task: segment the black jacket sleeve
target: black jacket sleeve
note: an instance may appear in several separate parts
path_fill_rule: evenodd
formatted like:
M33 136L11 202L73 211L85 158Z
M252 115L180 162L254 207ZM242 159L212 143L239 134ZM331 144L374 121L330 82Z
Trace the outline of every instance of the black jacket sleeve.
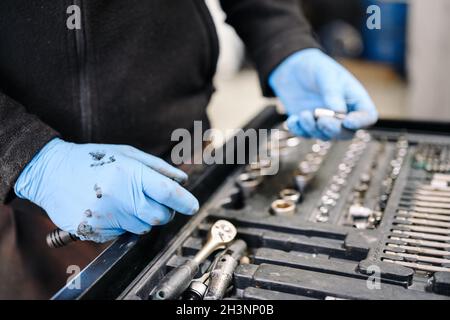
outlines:
M5 203L12 194L12 189L17 178L22 170L38 151L49 141L59 134L42 122L35 116L26 112L25 108L21 105L1 92L0 93L0 203Z
M233 26L246 45L250 55L254 62L259 73L262 88L265 96L273 96L273 92L268 85L267 80L270 73L280 62L291 54L299 50L307 48L320 47L312 35L310 26L301 11L300 5L298 0L221 0L221 5L227 15L227 23Z

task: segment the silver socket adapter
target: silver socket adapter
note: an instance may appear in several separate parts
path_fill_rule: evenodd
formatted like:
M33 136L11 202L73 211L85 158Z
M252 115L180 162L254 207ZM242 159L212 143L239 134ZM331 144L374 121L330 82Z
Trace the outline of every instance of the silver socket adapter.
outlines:
M314 111L314 118L317 119L321 118L322 117L330 117L335 118L339 120L344 120L346 116L346 114L333 111L333 110L322 108L316 108Z

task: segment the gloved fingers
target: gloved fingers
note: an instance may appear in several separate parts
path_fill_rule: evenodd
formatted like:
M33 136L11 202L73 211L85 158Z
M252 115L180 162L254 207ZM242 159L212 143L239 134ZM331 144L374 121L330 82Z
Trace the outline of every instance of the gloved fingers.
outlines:
M344 70L339 72L330 68L326 70L321 70L322 68L317 69L317 82L318 88L324 104L322 107L328 108L334 111L343 113L347 113L347 104L345 100L345 94L342 84L341 76L341 72L347 72Z
M183 214L190 215L194 214L199 208L199 204L196 198L184 188L174 181L148 167L143 166L142 173L142 179L143 191L146 196L165 206Z
M340 120L330 117L322 117L317 120L317 127L318 129L327 139L331 139L336 138L341 134L342 128L342 123Z
M313 138L316 138L325 141L329 140L329 138L324 135L318 128L312 112L310 111L304 111L300 113L299 118L298 124L306 134Z
M175 214L174 210L168 208L164 206L153 200L143 196L137 208L137 214L136 212L138 218L144 221L148 224L154 226L162 225L166 224L172 220Z
M120 216L118 219L119 224L122 229L132 233L134 234L138 234L140 235L148 233L151 229L151 225L149 223L142 219L133 215L131 215L127 213Z
M301 136L306 138L310 138L311 136L304 131L299 122L300 120L298 116L296 115L292 115L290 116L289 116L286 122L288 128L293 134L297 136Z
M377 116L376 112L374 113L367 111L353 111L355 112L350 112L346 117L343 122L343 126L348 129L355 130L357 130L361 128L367 127L373 124L377 121Z
M180 183L186 182L188 178L188 175L180 169L176 168L160 158L149 154L142 151L136 148L129 146L122 146L122 152L127 156L141 162L159 173L168 177Z
M359 81L353 78L346 87L346 95L349 106L350 112L344 120L343 122L343 126L349 129L354 130L369 126L373 124L377 121L378 116L377 111L375 105L367 92L364 88L359 82Z

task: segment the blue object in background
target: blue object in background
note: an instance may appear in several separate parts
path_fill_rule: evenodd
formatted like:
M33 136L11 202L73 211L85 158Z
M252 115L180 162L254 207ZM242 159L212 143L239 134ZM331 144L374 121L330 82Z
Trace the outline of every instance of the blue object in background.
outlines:
M408 4L406 0L362 0L365 12L370 5L376 5L380 7L381 11L381 29L375 29L371 30L367 27L366 22L370 14L366 14L362 28L363 42L364 46L363 57L369 60L392 64L399 72L404 73L405 67L406 40L407 34L407 26Z

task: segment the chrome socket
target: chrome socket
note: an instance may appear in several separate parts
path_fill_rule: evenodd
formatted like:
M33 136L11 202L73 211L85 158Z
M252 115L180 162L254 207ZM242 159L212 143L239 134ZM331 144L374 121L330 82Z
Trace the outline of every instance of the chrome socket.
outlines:
M240 189L244 197L248 197L252 195L256 190L258 186L262 183L263 178L261 175L253 173L241 173L237 178L236 183Z
M272 134L269 141L267 145L268 149L271 151L270 154L278 153L281 159L287 157L293 153L301 142L300 138L292 135L290 132L283 130L279 130Z
M330 109L320 108L316 108L314 111L314 118L317 119L318 119L322 117L331 117L340 120L344 120L346 116L346 114L344 113L339 113L334 111Z
M308 175L298 174L294 176L294 181L297 188L301 192L303 192L306 188L310 181L311 181L313 177L312 175Z
M278 166L277 164L277 160L274 156L273 158L267 159L258 160L258 161L251 163L245 167L245 172L253 175L260 176L272 175L273 173L273 168Z
M288 189L288 188L280 191L279 196L282 200L291 201L295 203L299 202L299 201L301 197L301 193L294 189Z
M291 216L295 214L296 208L296 204L292 201L281 199L279 199L272 202L271 207L272 212L276 215L285 216Z

